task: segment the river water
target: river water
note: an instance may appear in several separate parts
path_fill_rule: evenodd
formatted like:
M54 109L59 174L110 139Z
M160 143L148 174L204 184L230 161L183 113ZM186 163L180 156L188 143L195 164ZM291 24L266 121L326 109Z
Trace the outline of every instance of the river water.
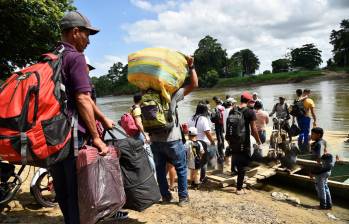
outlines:
M265 110L270 112L273 106L278 100L278 96L285 96L289 104L292 104L295 94L295 90L299 88L302 89L307 88L312 90L311 97L314 101L316 105L315 111L318 119L318 126L322 127L326 131L330 131L349 132L349 80L336 80L332 81L323 81L315 83L299 83L266 85L255 87L244 87L204 89L196 91L185 97L184 101L180 102L179 107L180 121L183 122L187 121L189 117L193 115L198 101L206 99L210 100L213 107L212 96L218 96L224 98L228 94L239 100L239 96L243 90L247 90L251 92L257 92L262 100ZM98 98L98 103L103 112L109 117L115 121L119 120L123 113L127 111L132 104L132 96L117 96L111 97ZM349 145L344 144L342 140L331 144L331 150L342 157L349 158Z

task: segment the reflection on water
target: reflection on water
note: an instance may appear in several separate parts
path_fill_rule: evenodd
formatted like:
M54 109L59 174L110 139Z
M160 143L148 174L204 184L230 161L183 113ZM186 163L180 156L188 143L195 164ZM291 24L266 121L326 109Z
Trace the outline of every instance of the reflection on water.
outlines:
M212 96L219 96L223 99L228 94L234 97L238 100L242 91L247 90L251 92L257 92L262 100L265 109L269 112L271 111L273 106L278 100L278 96L285 96L289 104L292 104L293 100L295 97L295 90L299 88L303 89L308 87L312 92L312 97L316 105L316 113L318 121L318 126L322 127L326 130L335 131L349 132L349 80L337 80L333 81L324 81L317 83L277 84L279 85L267 85L256 87L247 87L241 88L237 87L231 88L219 88L204 90L199 90L192 93L188 96L179 105L180 122L184 122L194 113L197 102L201 100L208 99L212 104ZM132 103L132 96L119 96L115 97L98 98L98 103L101 107L102 111L109 117L115 120L120 119L121 115L126 112ZM338 142L338 144L331 147L340 148L342 156L349 158L349 145L345 145L341 142Z

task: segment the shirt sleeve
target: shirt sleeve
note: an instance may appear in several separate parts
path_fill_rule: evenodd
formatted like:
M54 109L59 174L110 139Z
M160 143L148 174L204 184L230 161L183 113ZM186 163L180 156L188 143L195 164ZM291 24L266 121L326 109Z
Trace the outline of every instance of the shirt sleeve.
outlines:
M131 109L132 116L134 117L141 116L141 109L138 107L133 108L135 109Z
M70 68L70 80L73 92L76 93L91 92L91 86L90 79L87 72L87 66L84 55L80 53L75 59L71 61Z
M255 111L251 109L249 109L250 122L251 121L256 121L257 119Z
M204 131L210 131L211 130L209 122L207 118L205 117L201 117L202 121L202 126Z
M313 100L309 98L308 98L304 100L304 106L306 109L315 108L315 104Z

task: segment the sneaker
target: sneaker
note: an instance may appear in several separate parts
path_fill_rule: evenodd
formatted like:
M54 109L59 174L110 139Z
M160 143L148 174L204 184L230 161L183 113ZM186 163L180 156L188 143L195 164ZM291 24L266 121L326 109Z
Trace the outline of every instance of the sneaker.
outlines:
M183 197L179 198L179 202L178 205L181 207L185 206L189 204L189 197L187 196L188 197Z
M113 220L124 220L128 218L128 213L127 211L123 211L119 210L121 211L117 211L115 215L113 216Z
M173 199L172 194L167 195L169 196L163 196L162 199L162 203L166 204L171 203L171 202Z

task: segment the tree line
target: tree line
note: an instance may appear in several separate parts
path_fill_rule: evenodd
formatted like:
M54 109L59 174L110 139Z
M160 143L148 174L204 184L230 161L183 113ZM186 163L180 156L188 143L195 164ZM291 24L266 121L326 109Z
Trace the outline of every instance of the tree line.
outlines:
M0 19L2 22L0 25L2 31L0 35L0 81L6 79L15 69L24 67L37 61L42 53L52 50L59 40L60 32L58 24L63 16L65 11L74 10L73 1L69 0L57 0L52 2L43 0L28 0L24 1L8 0L6 1L0 1ZM219 78L224 78L246 76L253 74L259 69L260 63L258 56L250 49L243 49L234 53L229 58L226 50L222 46L214 37L206 36L198 42L198 48L194 51L195 61L195 66L198 72L201 87L211 87L215 85ZM272 71L264 71L263 74L274 73L289 71L293 69L305 69L310 70L318 68L322 62L321 55L321 51L312 42L293 49L292 48L289 54L272 62ZM115 62L110 68L107 74L97 77L91 77L99 96L124 93L130 93L136 91L136 88L127 83L127 66L119 62ZM330 42L333 46L333 57L327 61L327 68L349 66L349 19L344 19L340 24L340 30L332 30L330 37Z

